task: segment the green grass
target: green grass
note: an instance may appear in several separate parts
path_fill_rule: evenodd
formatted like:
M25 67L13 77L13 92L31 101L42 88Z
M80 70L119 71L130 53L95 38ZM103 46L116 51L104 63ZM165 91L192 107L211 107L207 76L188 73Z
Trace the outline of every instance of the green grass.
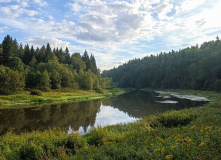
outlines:
M0 95L0 107L5 107L9 105L29 104L32 103L59 103L73 101L83 101L87 100L98 99L106 97L115 96L127 92L126 90L118 89L115 89L111 90L106 90L103 94L95 92L96 91L89 91L79 90L75 91L69 90L58 91L60 90L48 92L42 92L42 96L32 95L30 95L30 91L23 91L23 92L11 95Z
M186 160L187 159L212 159L217 160L221 159L221 127L219 126L221 123L221 96L219 93L209 92L197 92L198 95L203 95L215 99L216 101L199 108L185 109L177 111L168 111L164 113L152 115L144 118L138 122L127 124L108 126L107 127L94 129L86 135L80 136L77 134L73 133L69 135L59 130L51 130L40 132L23 133L20 135L16 135L10 132L0 138L0 159L29 159L97 159L103 160L104 159L172 159Z

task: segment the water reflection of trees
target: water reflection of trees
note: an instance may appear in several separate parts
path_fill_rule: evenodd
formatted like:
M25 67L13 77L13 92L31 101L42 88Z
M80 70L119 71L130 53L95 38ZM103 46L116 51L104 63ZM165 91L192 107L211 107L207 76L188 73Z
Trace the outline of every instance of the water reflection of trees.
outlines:
M10 130L10 128L14 128L15 132L20 132L36 130L42 130L54 127L58 127L64 129L70 126L75 130L77 130L82 126L86 131L88 126L94 126L97 112L99 112L100 107L101 103L105 106L111 106L120 110L126 113L132 117L138 118L160 112L164 112L168 110L174 109L178 110L179 109L202 105L202 102L193 102L188 100L182 99L172 99L180 102L177 104L167 104L155 103L155 101L159 101L162 99L155 97L158 95L153 92L135 91L137 92L132 92L115 97L111 98L106 98L101 100L97 100L82 102L68 103L52 105L45 105L39 106L32 108L10 109L0 109L0 134L4 134L6 132Z
M196 102L184 99L173 98L171 99L179 102L176 104L168 104L156 103L156 101L159 101L163 99L159 97L156 96L159 95L154 92L138 91L134 91L136 92L130 92L111 99L106 99L101 102L104 103L102 104L111 106L127 113L128 113L129 116L139 118L143 116L146 116L151 115L157 113L164 112L168 110L177 110L185 108L188 108L196 106L200 106L207 102Z
M80 126L83 126L86 130L85 126L94 125L95 121L96 115L100 107L101 101L99 100L93 100L95 101L77 102L73 103L69 103L50 105L44 105L32 108L10 109L0 109L0 134L7 132L13 127L16 133L27 131L28 132L34 130L38 130L36 129L42 130L50 128L57 127L64 129L70 126L75 130L78 130Z

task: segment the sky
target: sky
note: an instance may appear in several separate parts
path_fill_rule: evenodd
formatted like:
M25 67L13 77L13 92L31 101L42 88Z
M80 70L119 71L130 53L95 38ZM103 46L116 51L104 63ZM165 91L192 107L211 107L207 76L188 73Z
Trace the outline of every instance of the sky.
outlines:
M116 0L26 0L0 0L0 41L1 43L6 35L10 35L13 39L16 38L19 43L32 45L38 47L50 43L51 47L62 47L63 49L67 46L71 54L77 52L82 55L86 49L89 54L91 53L95 56L98 68L102 71L116 67L128 61L129 59L142 58L151 54L157 54L161 52L167 52L173 50L177 50L196 45L201 44L206 41L215 40L216 36L221 36L221 21L219 17L221 14L221 0L126 0L122 1Z

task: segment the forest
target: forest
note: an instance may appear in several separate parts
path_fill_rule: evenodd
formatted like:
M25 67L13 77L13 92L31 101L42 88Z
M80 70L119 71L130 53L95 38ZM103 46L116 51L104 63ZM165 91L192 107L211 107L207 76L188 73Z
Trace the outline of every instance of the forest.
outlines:
M102 77L108 77L113 79L113 82L118 83L119 88L120 87L151 88L156 89L162 88L163 89L185 89L204 90L221 91L221 42L219 37L217 35L216 40L205 42L199 46L199 45L188 47L184 49L177 51L172 50L168 53L162 52L156 55L147 56L141 59L134 59L116 68L107 71L103 71Z
M97 67L95 58L93 54L89 55L86 49L82 57L80 53L76 53L70 54L67 46L65 49L59 48L54 48L53 50L48 42L46 46L43 45L41 48L34 48L33 46L18 44L17 40L12 38L9 34L4 39L0 46L0 94L5 95L12 94L19 91L28 90L38 90L47 91L66 88L76 90L80 89L85 90L94 90L100 93L105 89L113 87L114 85L111 78L101 78L100 70Z

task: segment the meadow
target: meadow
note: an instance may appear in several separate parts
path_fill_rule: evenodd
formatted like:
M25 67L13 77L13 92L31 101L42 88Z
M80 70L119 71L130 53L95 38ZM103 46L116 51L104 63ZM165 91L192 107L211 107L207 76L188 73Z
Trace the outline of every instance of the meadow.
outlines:
M80 90L62 89L60 90L54 90L49 92L45 92L36 90L35 92L39 93L39 95L30 95L31 91L21 91L21 92L9 95L0 95L0 106L1 108L9 106L9 107L12 106L19 105L24 107L25 104L28 104L30 107L30 104L50 103L61 103L65 102L82 101L96 99L107 97L114 96L127 92L127 90L118 89L106 90L102 90L102 92L97 92L93 90Z

